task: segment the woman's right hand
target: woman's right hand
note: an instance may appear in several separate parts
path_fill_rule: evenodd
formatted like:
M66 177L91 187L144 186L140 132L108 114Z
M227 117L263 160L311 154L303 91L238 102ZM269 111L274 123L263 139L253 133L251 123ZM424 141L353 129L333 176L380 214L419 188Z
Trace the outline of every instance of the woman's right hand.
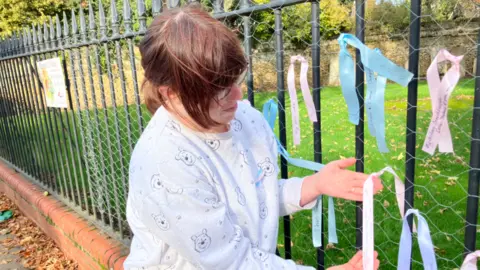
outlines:
M346 168L355 165L357 159L353 158L348 159L344 159L333 161L327 164L318 172L310 177L314 179L317 192L321 195L327 195L333 197L357 201L363 201L363 186L369 175L364 173L351 171ZM383 187L379 177L373 176L374 194L378 193Z
M327 270L363 270L363 255L362 251L358 251L350 260L348 263L341 265L328 268ZM378 253L375 250L374 255L374 269L377 270L379 267Z

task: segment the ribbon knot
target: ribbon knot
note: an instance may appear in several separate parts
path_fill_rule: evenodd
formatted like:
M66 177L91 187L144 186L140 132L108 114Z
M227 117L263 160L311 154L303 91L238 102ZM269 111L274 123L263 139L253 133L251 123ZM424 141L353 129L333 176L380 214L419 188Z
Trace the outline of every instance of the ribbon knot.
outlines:
M373 190L373 176L380 177L383 173L388 172L394 176L395 188L395 192L399 210L402 218L404 217L404 202L405 188L404 184L392 168L388 166L378 172L370 174L363 186L363 196L362 225L363 231L362 235L363 253L363 269L369 270L374 268L374 213ZM415 230L415 223L414 225L414 232Z
M447 117L448 105L449 98L460 78L460 63L464 56L455 56L453 55L445 49L441 49L436 56L427 70L427 81L431 98L432 110L432 116L422 150L432 155L433 155L438 144L439 151L444 153L446 152L450 153L453 152L453 145ZM438 69L438 64L445 61L449 61L452 63L452 67L445 73L444 77L440 80Z
M371 135L376 137L378 147L380 152L388 152L385 137L384 95L387 79L389 79L406 87L408 83L412 78L413 74L401 67L400 67L382 55L380 49L370 49L357 38L350 34L342 33L338 39L340 47L339 58L339 65L340 81L343 95L348 109L349 121L358 126L360 115L360 109L355 84L355 76L353 58L347 49L347 45L351 45L360 51L361 59L367 78L367 96L366 98L367 112L369 122L368 126ZM375 77L375 71L378 75Z
M300 80L300 84L303 96L309 117L312 122L317 122L317 120L315 108L308 83L307 77L308 67L308 63L306 59L299 55L290 57L290 65L288 71L287 77L287 81L290 98L291 109L292 115L292 128L294 145L300 145L300 126L299 115L298 102L295 85L295 74L294 65L297 60L301 63Z
M290 59L290 63L293 64L297 61L299 61L299 62L308 64L307 60L302 56L300 55L295 55L297 56L292 56Z

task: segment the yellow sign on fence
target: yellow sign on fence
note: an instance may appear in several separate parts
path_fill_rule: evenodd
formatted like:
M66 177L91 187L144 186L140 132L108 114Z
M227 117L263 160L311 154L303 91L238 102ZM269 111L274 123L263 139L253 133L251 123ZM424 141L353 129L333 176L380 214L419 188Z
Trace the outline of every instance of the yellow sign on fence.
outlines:
M47 107L66 108L68 107L66 88L66 86L62 66L59 58L53 58L38 62L37 61L38 72L42 83L45 96L46 102Z

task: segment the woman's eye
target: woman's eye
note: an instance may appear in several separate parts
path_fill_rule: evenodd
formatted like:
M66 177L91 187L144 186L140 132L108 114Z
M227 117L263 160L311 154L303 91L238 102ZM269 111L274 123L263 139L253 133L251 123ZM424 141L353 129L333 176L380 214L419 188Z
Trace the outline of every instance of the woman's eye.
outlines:
M227 97L229 92L229 89L226 89L222 91L219 95L219 99L223 99Z

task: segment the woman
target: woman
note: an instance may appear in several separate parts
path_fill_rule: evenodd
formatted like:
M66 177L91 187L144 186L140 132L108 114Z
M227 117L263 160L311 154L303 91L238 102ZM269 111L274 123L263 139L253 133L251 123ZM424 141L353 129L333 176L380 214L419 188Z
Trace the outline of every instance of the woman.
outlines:
M362 186L368 175L345 170L354 164L355 159L338 160L327 165L321 171L308 177L277 180L277 148L274 135L261 114L247 103L240 101L242 94L240 87L245 75L247 62L238 39L228 28L195 5L165 11L154 19L140 45L140 49L145 77L143 88L147 107L153 116L132 153L130 168L127 218L133 233L131 252L123 265L128 269L310 269L275 255L279 217L313 207L318 196L325 195L360 201L362 197ZM361 252L338 269L361 269ZM382 188L379 179L375 179L375 193Z

